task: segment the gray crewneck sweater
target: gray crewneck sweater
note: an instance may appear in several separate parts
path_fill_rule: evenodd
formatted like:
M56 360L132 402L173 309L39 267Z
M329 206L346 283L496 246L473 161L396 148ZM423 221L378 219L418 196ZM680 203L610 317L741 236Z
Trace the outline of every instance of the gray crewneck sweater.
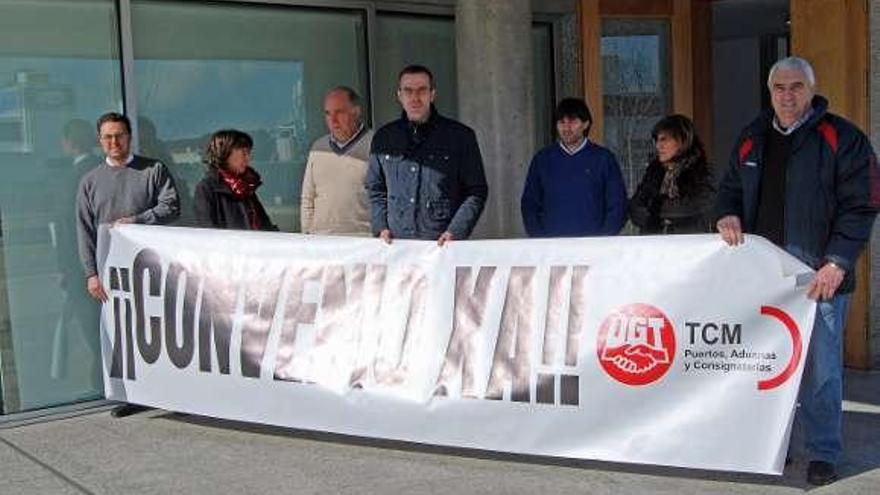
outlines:
M80 257L87 278L97 273L95 256L98 226L105 223L111 223L123 217L134 217L136 223L145 224L166 224L179 217L179 199L173 180L166 167L156 160L135 155L133 161L127 165L114 168L105 162L88 172L80 181L76 203L77 238Z

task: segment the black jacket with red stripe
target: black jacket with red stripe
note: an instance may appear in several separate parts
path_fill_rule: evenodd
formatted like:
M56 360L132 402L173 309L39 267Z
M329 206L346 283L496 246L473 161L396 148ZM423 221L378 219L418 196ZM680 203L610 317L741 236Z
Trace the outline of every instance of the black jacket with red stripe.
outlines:
M828 101L817 94L812 101L813 115L793 133L791 155L787 164L785 182L784 249L815 269L830 261L845 269L847 275L838 292L851 292L854 286L853 270L857 257L869 238L874 220L880 206L880 172L874 152L867 137L852 123L827 111ZM716 219L729 215L736 215L741 219L744 232L753 232L760 199L760 183L764 141L768 132L772 132L773 110L764 112L741 133L731 155L728 168L721 181L716 199Z

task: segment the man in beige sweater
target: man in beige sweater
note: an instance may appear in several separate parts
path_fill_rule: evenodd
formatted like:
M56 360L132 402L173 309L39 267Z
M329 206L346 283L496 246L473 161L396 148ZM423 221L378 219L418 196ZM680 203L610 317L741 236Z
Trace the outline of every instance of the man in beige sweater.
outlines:
M301 220L302 232L308 234L369 236L371 232L369 203L364 185L373 133L363 125L361 99L352 88L341 86L327 91L324 100L324 117L329 133L314 142L310 151L301 190Z

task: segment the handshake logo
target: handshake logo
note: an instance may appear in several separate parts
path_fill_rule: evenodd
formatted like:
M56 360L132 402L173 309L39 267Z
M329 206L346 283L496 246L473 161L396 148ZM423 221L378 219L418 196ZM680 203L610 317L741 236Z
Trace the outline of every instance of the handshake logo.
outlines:
M604 370L613 378L622 383L635 386L649 384L661 378L668 370L674 361L676 345L673 327L668 318L658 308L645 304L637 303L622 307L606 318L600 328L597 350L600 363Z

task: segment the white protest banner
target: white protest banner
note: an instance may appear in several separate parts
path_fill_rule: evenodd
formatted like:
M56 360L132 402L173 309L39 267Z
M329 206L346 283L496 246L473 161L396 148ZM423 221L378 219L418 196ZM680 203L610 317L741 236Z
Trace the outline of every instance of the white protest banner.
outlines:
M816 308L797 284L810 276L810 269L763 239L749 236L745 245L731 248L714 235L570 239L459 241L440 248L433 242L345 238L127 225L110 229L101 276L110 295L103 312L103 341L106 397L176 411L244 421L372 437L528 454L776 474L782 471L796 396Z

